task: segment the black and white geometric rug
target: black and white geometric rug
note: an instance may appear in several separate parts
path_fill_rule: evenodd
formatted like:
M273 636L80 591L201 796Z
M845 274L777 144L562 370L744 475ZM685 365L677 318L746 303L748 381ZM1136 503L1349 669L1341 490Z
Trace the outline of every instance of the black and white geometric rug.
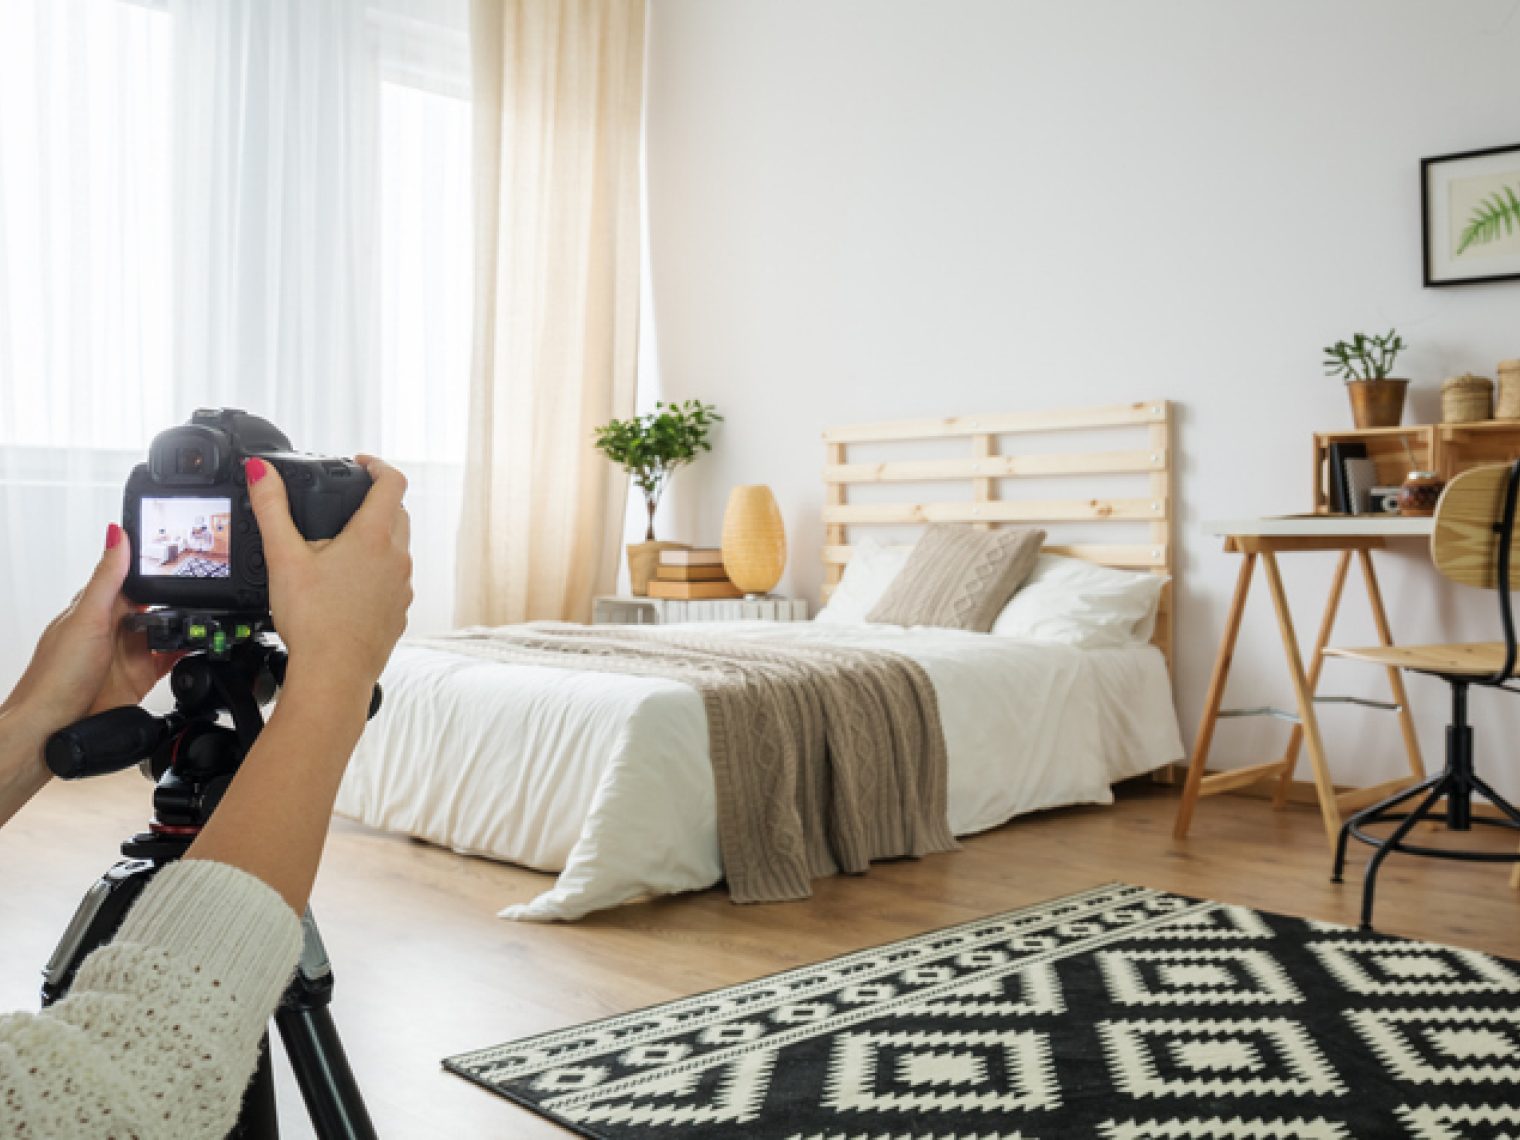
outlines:
M1122 885L1110 886L642 1011L446 1059L446 1067L589 1137L735 1137L797 1140L1102 1138L1106 1140L1319 1140L1372 1137L1454 1140L1520 1139L1520 964L1471 952Z
M230 577L230 564L226 561L210 559L198 556L192 556L180 564L174 573L176 577L201 578Z

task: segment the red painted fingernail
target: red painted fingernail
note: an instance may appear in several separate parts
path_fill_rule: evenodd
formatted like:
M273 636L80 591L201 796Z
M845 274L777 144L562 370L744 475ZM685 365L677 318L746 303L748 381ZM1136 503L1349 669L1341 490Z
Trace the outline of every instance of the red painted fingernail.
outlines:
M109 550L113 549L119 545L123 537L123 532L120 526L114 523L108 525L105 542L105 548Z
M268 466L265 461L258 457L254 457L246 460L245 467L247 480L250 485L256 483L268 473Z

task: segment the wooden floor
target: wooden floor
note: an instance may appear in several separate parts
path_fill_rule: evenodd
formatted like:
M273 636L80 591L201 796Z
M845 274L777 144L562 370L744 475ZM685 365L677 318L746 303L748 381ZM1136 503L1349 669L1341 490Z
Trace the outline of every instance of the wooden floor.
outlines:
M338 976L334 1012L379 1131L383 1137L554 1137L565 1133L495 1096L441 1071L442 1056L690 994L1115 880L1333 921L1355 922L1363 848L1344 886L1328 883L1328 858L1317 813L1295 806L1278 815L1263 801L1222 795L1200 803L1192 836L1181 844L1170 837L1175 792L1145 784L1124 790L1117 806L1045 813L968 840L960 853L878 867L863 878L824 880L808 903L736 908L718 891L627 907L571 925L528 925L496 919L496 909L541 891L548 877L456 855L340 821L335 825L314 902ZM37 974L84 890L114 859L117 842L142 824L151 788L131 772L79 785L53 785L0 833L0 1009L34 1008ZM1393 858L1386 866L1379 894L1379 929L1520 957L1520 895L1507 889L1507 867ZM298 1097L285 1076L280 1090L287 1137L311 1135ZM1504 836L1480 829L1477 841L1503 847Z

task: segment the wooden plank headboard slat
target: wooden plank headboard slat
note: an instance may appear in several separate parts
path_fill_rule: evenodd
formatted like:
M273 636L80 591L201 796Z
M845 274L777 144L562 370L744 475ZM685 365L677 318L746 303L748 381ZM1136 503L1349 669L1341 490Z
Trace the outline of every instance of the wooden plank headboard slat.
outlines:
M927 482L993 478L1044 477L1069 475L1117 474L1163 471L1169 461L1164 451L1140 449L1114 452L1013 455L1005 454L982 458L855 463L823 467L823 479L826 484L847 483ZM991 439L995 437L975 436L974 440Z
M1164 423L1170 414L1166 401L1149 401L1140 403L1046 412L1017 412L933 419L890 421L824 429L825 443L885 442L991 434L998 435L1141 425Z
M1172 577L1174 465L1171 403L1160 400L1090 408L882 422L825 429L824 600L831 594L851 556L850 527L919 526L932 522L965 522L984 528L1007 524L1041 523L1048 531L1047 551L1115 567L1150 571ZM1116 449L1087 451L1017 451L1014 442L1000 447L999 439L1068 431L1107 432L1127 436ZM850 462L850 444L889 445L929 440L967 441L970 455L939 459L908 458ZM1037 499L999 495L999 480L1057 477L1072 491L1072 479L1084 476L1106 476L1104 495ZM849 502L850 487L875 486L878 501L890 484L948 484L943 495L929 487L915 488L910 501ZM1174 581L1163 592L1153 641L1172 664ZM1128 527L1133 536L1112 542L1093 542L1090 535L1064 537L1055 532L1062 523L1086 527L1111 524ZM1131 489L1128 494L1112 494L1116 481Z
M937 522L1060 522L1123 520L1150 521L1165 518L1165 500L1148 499L1014 500L980 502L936 502L861 504L824 507L822 517L826 524L885 525Z
M1163 547L1144 544L1080 544L1047 544L1042 548L1044 552L1063 555L1117 568L1136 569L1157 569L1166 566L1167 554ZM849 545L836 546L828 545L823 548L823 560L826 566L841 566L847 565L853 550ZM912 544L900 544L896 549L909 550Z

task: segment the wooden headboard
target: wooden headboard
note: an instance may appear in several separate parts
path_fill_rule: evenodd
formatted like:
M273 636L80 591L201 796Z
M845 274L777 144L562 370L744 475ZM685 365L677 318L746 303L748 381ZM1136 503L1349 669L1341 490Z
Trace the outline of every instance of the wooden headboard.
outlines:
M1060 411L1007 413L853 425L824 430L826 448L824 522L825 602L851 556L850 529L919 526L932 522L964 522L988 529L1002 524L1039 524L1049 532L1045 550L1110 566L1174 575L1172 559L1172 407L1167 400ZM1173 582L1164 591L1153 641L1172 663L1173 627ZM912 452L926 447L925 440L956 449L969 443L969 454L940 458L913 457ZM1055 485L1064 493L1058 499L1018 496L1019 485L1037 481L1042 489ZM1105 496L1095 498L1083 482L1104 476ZM1114 541L1093 539L1094 524L1111 524ZM878 487L868 501L851 501L851 488ZM1060 446L1061 434L1081 436L1080 451ZM891 484L912 484L914 493L889 494ZM1088 532L1062 542L1061 527ZM1105 450L1086 450L1095 437Z

